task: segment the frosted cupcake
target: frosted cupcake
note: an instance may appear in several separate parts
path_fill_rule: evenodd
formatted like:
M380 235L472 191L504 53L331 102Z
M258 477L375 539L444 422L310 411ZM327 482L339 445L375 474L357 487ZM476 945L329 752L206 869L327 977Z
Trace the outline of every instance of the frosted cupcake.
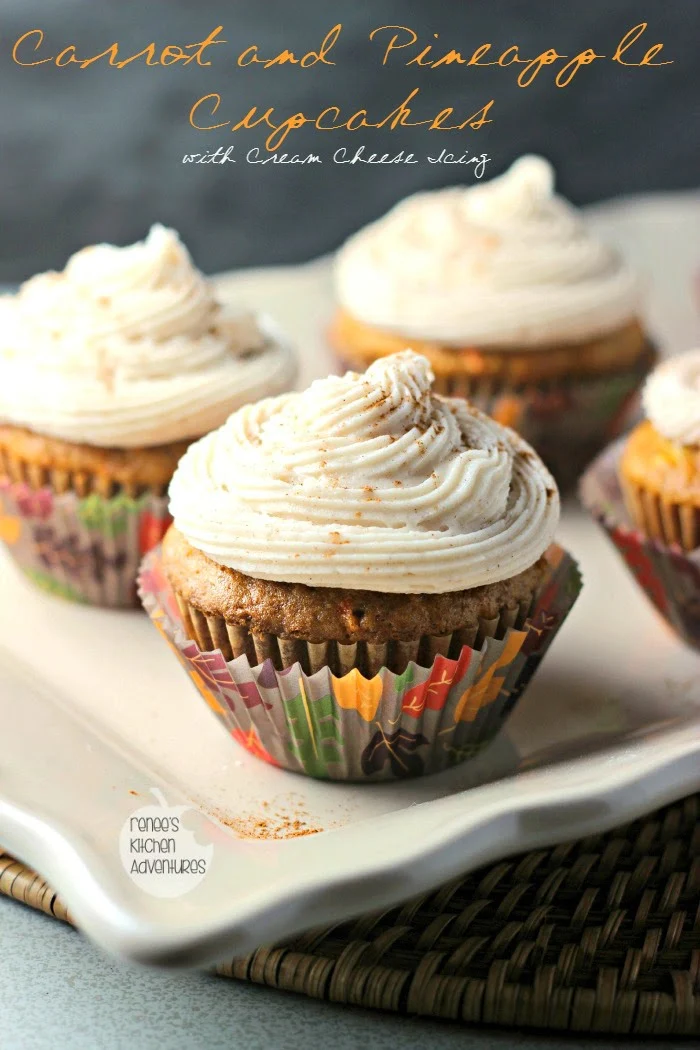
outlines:
M625 444L620 463L620 475L627 508L635 524L648 536L691 551L700 546L700 349L668 359L656 368L645 384L643 398L646 419L633 430Z
M568 484L592 456L624 426L630 405L654 357L639 318L639 288L635 273L586 229L576 209L554 193L553 169L542 157L521 157L505 174L487 183L419 193L401 202L381 219L355 234L338 252L335 279L339 307L330 335L344 365L359 370L378 358L409 345L429 358L440 392L468 397L499 421L517 428L541 453L560 481Z
M409 351L377 361L364 373L319 380L303 393L267 399L239 410L218 430L189 447L169 488L174 521L161 550L146 560L140 583L145 605L190 670L201 691L239 740L267 759L304 773L350 779L401 775L384 749L387 739L406 753L412 772L429 772L465 758L494 734L576 594L571 561L551 544L560 511L555 481L528 444L463 401L436 396L429 361ZM332 732L323 770L298 741L318 719L319 739Z
M604 528L636 580L665 619L686 642L700 649L700 349L665 360L649 377L642 392L646 419L635 427L628 437L611 445L588 469L581 483L581 501Z
M227 308L218 302L212 285L195 267L175 232L155 225L145 240L122 249L104 244L84 249L71 258L62 272L41 274L26 282L16 295L0 298L0 533L23 569L35 582L65 597L104 605L127 605L135 603L135 574L141 555L161 538L169 522L165 494L177 462L191 440L220 425L235 408L248 401L289 388L296 372L292 352L267 319Z

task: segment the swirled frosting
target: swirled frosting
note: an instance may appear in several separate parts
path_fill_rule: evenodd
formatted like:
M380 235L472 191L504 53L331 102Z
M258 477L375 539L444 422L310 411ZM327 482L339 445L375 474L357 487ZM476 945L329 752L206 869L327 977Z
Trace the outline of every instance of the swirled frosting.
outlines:
M175 232L156 224L145 240L123 248L102 244L83 249L73 256L61 273L47 272L28 280L16 295L0 298L0 419L53 437L99 446L126 447L154 445L198 436L219 425L242 403L289 388L295 373L293 354L268 319L222 306L216 299L212 285L195 267Z
M340 305L361 322L414 338L451 345L526 349L554 343L582 341L609 332L631 320L638 310L637 278L612 250L593 237L574 208L554 193L553 169L542 157L524 156L504 174L487 183L418 193L397 204L387 215L352 236L340 250L336 262L336 288Z
M700 348L668 359L661 363L647 379L643 392L643 404L647 416L657 431L670 440L686 446L700 445Z
M314 382L304 393L283 395L240 408L221 428L192 445L182 459L171 484L170 496L175 525L192 545L220 563L253 577L317 586L404 593L440 593L471 588L512 577L534 564L551 542L558 521L559 499L554 481L538 457L518 436L461 399L444 398L431 393L432 373L426 358L407 351L378 360L363 375L351 373Z

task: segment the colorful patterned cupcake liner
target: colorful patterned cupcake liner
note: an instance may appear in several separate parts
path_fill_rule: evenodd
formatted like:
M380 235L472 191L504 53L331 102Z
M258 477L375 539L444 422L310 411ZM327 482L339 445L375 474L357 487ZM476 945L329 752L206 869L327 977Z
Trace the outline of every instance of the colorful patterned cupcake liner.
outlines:
M639 415L639 391L657 356L656 348L650 344L647 351L632 368L622 372L600 376L563 378L515 384L493 378L454 374L449 377L437 376L434 391L447 395L464 397L501 423L514 429L537 450L563 490L569 490L576 485L583 470L606 444L625 431ZM356 366L340 361L342 370Z
M606 532L637 582L657 609L673 629L690 645L700 649L700 548L687 554L678 544L666 544L660 540L647 537L633 525L626 508L619 478L619 464L624 444L623 439L616 442L603 452L588 469L581 480L579 494L582 504Z
M19 567L36 585L54 595L86 604L111 607L133 607L139 605L136 590L136 577L142 556L160 542L170 523L166 497L148 493L136 498L121 494L106 498L95 493L82 497L74 492L55 493L51 487L33 488L29 484L0 477L0 541L4 542Z
M234 739L253 754L274 765L317 778L347 781L383 781L438 772L472 757L494 737L526 687L580 591L581 579L576 562L555 544L547 552L549 571L542 589L522 627L509 627L502 637L485 637L479 649L464 645L456 660L438 654L429 668L410 660L401 675L382 668L369 679L356 668L337 677L327 665L308 675L298 661L278 671L269 657L254 667L245 654L227 661L219 648L205 652L186 634L180 608L163 569L159 547L145 557L139 578L139 592L145 608L211 709Z

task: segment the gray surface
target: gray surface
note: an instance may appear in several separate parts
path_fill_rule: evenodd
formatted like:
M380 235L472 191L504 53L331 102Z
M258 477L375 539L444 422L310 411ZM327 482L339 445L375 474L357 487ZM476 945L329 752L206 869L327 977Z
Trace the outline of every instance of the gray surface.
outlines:
M459 1047L463 1050L545 1050L605 1050L606 1046L621 1050L643 1046L645 1050L677 1050L690 1044L679 1041L645 1042L594 1040L469 1029L456 1025L346 1008L204 974L163 972L129 967L101 955L72 929L15 902L0 897L0 1045L25 1050L215 1050L269 1050L331 1046L336 1050L355 1050L365 1046L377 1050L411 1050Z
M48 266L61 266L70 252L93 240L134 241L156 218L179 228L201 267L208 272L239 266L305 260L334 247L346 234L413 189L471 179L464 168L427 164L425 154L443 148L490 154L494 175L522 151L544 151L556 164L562 191L580 203L625 193L696 186L700 181L700 161L695 134L700 100L700 71L695 54L700 28L700 4L693 0L666 0L639 6L639 0L600 0L563 4L560 0L434 1L408 4L403 0L264 0L173 0L158 4L130 0L3 0L0 52L0 279L14 281ZM259 132L198 132L189 126L187 114L195 101L213 90L222 94L221 118L240 119L251 105L276 106L286 117L299 110L313 114L334 102L348 115L363 106L380 120L416 87L422 92L416 115L422 119L451 104L464 119L494 97L493 123L476 132L428 133L425 128L324 134L305 128L288 139L290 148L331 154L339 146L417 150L422 162L412 167L306 167L182 165L183 154L234 142L242 152L263 141ZM382 47L368 42L368 31L383 24L408 24L427 42L471 52L485 40L502 50L516 42L528 59L551 47L570 57L589 46L609 57L624 34L645 18L649 23L645 46L662 41L672 65L654 69L627 69L603 60L579 71L572 86L558 90L546 68L530 88L518 88L512 70L450 66L428 69L381 62ZM119 71L100 63L82 71L45 65L29 69L11 63L11 44L31 27L43 28L47 38L41 58L73 42L85 58L118 41L128 56L153 41L183 44L203 39L220 23L228 43L212 53L212 67L146 67L139 62ZM344 24L333 67L240 69L235 57L254 40L266 56L288 47L300 54L317 46L336 22Z

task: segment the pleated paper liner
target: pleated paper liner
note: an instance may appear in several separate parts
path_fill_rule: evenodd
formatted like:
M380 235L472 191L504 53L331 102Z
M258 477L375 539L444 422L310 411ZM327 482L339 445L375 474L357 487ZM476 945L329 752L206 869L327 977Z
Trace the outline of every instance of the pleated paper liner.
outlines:
M14 471L14 477L0 465L0 540L4 542L18 566L34 584L54 595L89 605L126 608L138 606L136 579L142 556L161 540L170 522L165 494L148 491L135 493L113 487L102 479L68 477L64 471L36 470L28 466L23 476Z
M689 550L682 549L693 544L698 535L697 511L665 503L648 495L628 489L626 495L633 514L628 510L619 474L619 464L624 444L622 438L604 451L587 470L581 481L580 490L581 502L607 533L637 582L670 626L691 646L700 649L700 547ZM645 525L643 530L637 526L641 521Z
M690 553L700 546L700 510L695 506L664 501L659 494L620 477L620 488L627 512L633 524L644 534L669 546L678 546Z
M574 488L584 469L605 445L627 429L639 414L639 390L656 358L656 350L650 343L646 352L631 369L607 375L540 380L529 383L515 383L494 377L455 373L449 376L436 376L433 390L444 395L464 397L499 422L512 428L538 451L562 490ZM340 359L341 371L358 367L349 360Z
M516 703L578 595L582 581L576 564L564 550L553 545L547 553L548 571L541 589L528 608L504 610L497 620L482 621L470 638L459 633L382 647L311 644L269 636L257 637L179 604L164 572L159 547L144 558L138 589L145 608L212 710L235 740L259 758L286 769L319 778L349 781L381 781L438 772L470 758L493 738Z

